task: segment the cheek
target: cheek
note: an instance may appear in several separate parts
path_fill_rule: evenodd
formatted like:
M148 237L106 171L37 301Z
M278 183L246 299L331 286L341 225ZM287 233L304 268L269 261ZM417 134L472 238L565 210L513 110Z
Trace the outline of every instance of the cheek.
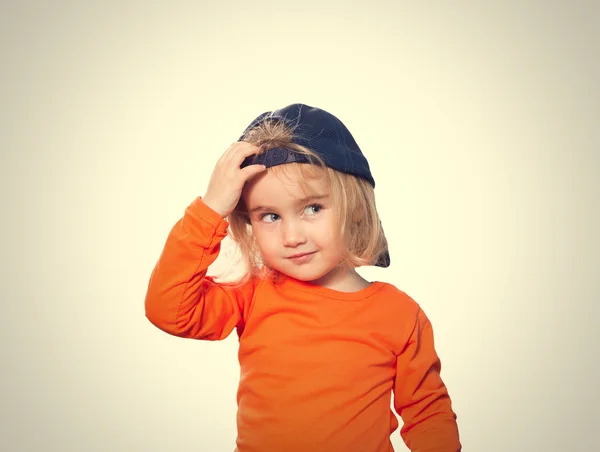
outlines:
M314 225L314 232L321 242L329 243L331 244L340 242L340 232L339 227L336 223L333 218L327 218Z
M253 227L253 235L258 246L260 250L263 255L267 255L271 254L275 251L277 243L276 236L276 232L274 229L270 230L266 230L266 228L262 227Z

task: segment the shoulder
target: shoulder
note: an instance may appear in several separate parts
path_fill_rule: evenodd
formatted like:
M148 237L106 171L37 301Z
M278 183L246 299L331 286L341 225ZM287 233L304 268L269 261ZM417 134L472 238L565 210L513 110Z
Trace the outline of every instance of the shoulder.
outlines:
M392 307L406 311L417 313L422 309L414 298L404 291L392 284L383 282L380 289L376 295L386 300Z
M392 284L386 283L380 283L381 287L377 292L377 307L380 329L390 341L390 347L396 355L402 351L422 319L424 315L423 311L419 303L408 293Z

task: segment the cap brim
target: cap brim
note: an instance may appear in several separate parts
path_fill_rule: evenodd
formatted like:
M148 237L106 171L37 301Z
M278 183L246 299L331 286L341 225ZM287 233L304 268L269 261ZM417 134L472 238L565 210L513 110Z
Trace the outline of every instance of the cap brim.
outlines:
M385 268L389 267L391 260L389 252L387 248L386 249L379 257L376 263L375 262L375 266Z
M380 254L376 262L375 261L375 266L383 268L386 268L390 266L391 260L389 252L388 243L386 238L385 237L385 233L383 230L383 226L381 231L384 237L384 239L386 243L384 251ZM380 220L380 224L381 226L381 222Z

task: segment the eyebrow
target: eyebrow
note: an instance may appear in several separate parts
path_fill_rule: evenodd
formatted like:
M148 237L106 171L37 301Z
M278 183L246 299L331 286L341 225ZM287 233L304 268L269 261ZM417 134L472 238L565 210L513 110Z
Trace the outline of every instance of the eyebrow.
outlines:
M324 194L322 195L315 195L303 198L296 200L297 204L303 204L316 201L327 199L330 195ZM249 214L254 213L260 211L273 211L277 210L275 207L260 205L249 209Z

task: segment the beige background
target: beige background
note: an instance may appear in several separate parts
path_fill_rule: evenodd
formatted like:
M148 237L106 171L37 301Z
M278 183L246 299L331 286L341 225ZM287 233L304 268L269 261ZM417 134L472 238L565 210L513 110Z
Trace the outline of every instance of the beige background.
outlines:
M599 2L402 2L374 0L367 2L166 2L30 2L3 2L0 8L2 238L0 451L170 451L232 451L235 437L235 393L238 373L235 335L220 343L203 343L170 337L151 326L144 316L143 303L147 281L169 231L195 196L202 195L216 159L258 113L298 101L333 111L347 124L370 160L377 183L378 207L391 245L393 264L389 270L364 269L365 277L390 281L414 297L432 318L445 379L454 401L465 451L599 451L598 278L600 77ZM397 433L392 438L397 451L406 450Z

